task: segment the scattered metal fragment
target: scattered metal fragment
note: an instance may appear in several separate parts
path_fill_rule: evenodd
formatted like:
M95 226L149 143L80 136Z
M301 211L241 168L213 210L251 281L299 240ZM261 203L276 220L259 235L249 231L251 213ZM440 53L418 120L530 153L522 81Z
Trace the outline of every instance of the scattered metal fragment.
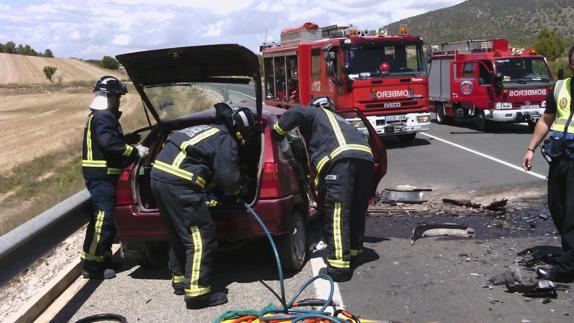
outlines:
M547 220L548 219L548 215L544 214L541 214L538 216L544 220Z
M413 245L416 240L423 237L442 236L455 236L468 238L472 238L474 235L474 229L471 228L465 225L449 223L436 223L432 224L425 224L419 225L413 229L411 236L411 245Z
M470 200L466 199L453 199L446 198L442 199L443 203L456 205L459 206L463 206L473 208L480 208L481 206L481 204L474 203Z
M399 186L395 188L386 188L381 197L384 203L394 203L398 202L407 203L412 203L419 204L425 202L424 197L424 192L428 191L432 191L432 189L426 188L418 188L406 185L408 186Z

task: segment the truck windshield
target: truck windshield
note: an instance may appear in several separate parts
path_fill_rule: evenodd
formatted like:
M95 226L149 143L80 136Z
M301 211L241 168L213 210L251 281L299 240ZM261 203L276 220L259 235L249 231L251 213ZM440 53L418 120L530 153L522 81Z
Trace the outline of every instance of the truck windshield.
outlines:
M497 59L495 60L496 72L500 73L504 76L503 81L517 82L540 81L550 81L549 70L543 58L539 58L524 57L520 58L509 58Z
M400 75L422 75L426 70L426 64L421 44L413 43L415 44L374 44L353 44L346 48L345 54L348 76L352 79Z

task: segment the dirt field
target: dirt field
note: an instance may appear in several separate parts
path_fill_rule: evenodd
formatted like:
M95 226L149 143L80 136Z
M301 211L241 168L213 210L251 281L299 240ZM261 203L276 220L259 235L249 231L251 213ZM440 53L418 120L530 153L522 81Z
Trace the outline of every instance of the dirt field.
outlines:
M87 88L77 93L65 91L53 93L49 92L38 94L14 95L0 95L0 149L0 171L4 172L23 162L29 161L39 156L55 151L73 143L81 141L83 129L89 111L88 106L94 96ZM122 98L122 111L128 114L142 104L136 93L131 93ZM77 146L79 152L81 147Z
M50 84L43 72L44 66L52 66L58 68L53 78L56 83L64 83L78 81L87 81L96 80L105 75L110 75L122 78L127 78L122 74L108 70L103 69L93 64L70 58L53 58L28 56L0 53L0 85L5 84Z

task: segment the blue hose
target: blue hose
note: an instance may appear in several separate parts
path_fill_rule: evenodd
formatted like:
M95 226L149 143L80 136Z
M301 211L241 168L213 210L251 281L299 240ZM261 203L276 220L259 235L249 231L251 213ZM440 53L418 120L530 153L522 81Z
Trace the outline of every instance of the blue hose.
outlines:
M245 208L255 219L264 231L269 241L273 251L279 276L281 292L281 301L283 308L281 311L273 310L264 311L259 314L259 321L274 321L291 320L291 322L299 322L305 319L319 318L331 321L337 323L343 323L343 321L327 313L326 310L331 305L334 292L334 282L330 276L326 275L317 275L306 281L303 285L287 303L285 299L284 277L280 259L275 243L268 229L254 210L246 203L244 203ZM330 285L330 290L329 295L322 307L318 310L308 310L296 308L292 308L296 300L308 286L318 279L324 279L328 281ZM271 316L263 317L270 314Z

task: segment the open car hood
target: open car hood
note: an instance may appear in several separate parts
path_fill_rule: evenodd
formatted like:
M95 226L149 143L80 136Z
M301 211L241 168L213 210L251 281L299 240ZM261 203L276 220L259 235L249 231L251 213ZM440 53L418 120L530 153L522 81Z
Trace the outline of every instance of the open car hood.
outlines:
M245 84L251 81L255 85L257 118L260 118L262 107L262 93L261 80L257 56L250 50L240 45L233 44L194 46L153 50L123 54L116 56L118 60L125 68L131 80L145 103L146 107L158 122L161 121L157 108L153 106L143 90L144 87L170 84L194 82L227 83L238 83Z

